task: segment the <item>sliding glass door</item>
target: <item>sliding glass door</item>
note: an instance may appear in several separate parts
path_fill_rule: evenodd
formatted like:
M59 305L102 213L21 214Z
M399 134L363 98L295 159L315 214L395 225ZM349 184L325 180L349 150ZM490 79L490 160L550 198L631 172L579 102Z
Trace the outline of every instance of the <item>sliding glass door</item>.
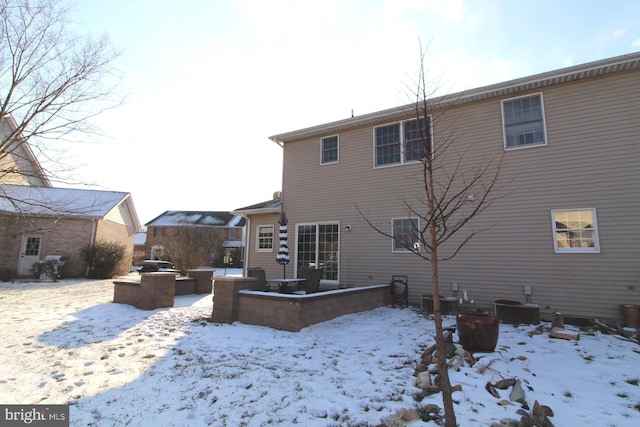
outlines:
M296 226L296 269L307 266L309 266L322 269L322 280L330 282L338 283L339 273L339 227L338 223L318 223L316 224L301 224Z

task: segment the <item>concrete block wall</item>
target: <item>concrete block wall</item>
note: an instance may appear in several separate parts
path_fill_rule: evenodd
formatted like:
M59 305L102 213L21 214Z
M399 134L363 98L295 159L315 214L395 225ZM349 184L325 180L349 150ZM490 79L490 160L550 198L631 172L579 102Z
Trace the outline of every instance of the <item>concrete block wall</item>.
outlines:
M199 269L195 269L191 270L187 270L188 277L194 278L196 282L195 289L195 294L203 294L212 293L213 275L213 270Z
M141 277L140 290L137 306L142 309L150 310L163 307L172 307L174 303L175 283L176 276L172 273L155 272L153 273L142 273Z
M195 293L196 280L194 278L182 277L176 277L175 282L175 291L174 295L186 295Z
M238 320L239 302L239 291L245 289L252 289L255 285L256 279L248 277L239 277L213 276L213 300L212 321L219 323L231 323Z
M116 303L132 305L137 307L138 301L138 296L140 287L140 283L134 282L118 281L114 281L114 293L113 302Z
M388 284L376 286L352 288L304 295L296 295L258 292L240 293L238 301L238 317L233 319L248 324L267 326L282 330L296 332L307 326L329 320L342 315L365 311L391 304L391 296Z

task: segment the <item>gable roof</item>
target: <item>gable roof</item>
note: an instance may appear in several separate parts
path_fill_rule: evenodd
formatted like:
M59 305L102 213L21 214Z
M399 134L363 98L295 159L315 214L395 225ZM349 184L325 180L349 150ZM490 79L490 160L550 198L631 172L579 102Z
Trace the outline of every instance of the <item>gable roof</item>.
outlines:
M79 217L102 219L122 203L130 200L130 194L123 192L47 187L38 187L22 185L1 184L0 189L0 212L12 214L23 214L43 216L56 216ZM130 210L133 217L137 216L131 205ZM132 218L137 225L137 218Z
M134 236L134 246L144 246L146 243L147 237L147 233L145 232L136 232Z
M244 219L237 216L230 212L222 211L166 211L146 224L148 226L177 226L181 225L204 226L233 227L240 227L244 226Z
M534 75L439 97L430 100L433 108L439 108L467 103L500 96L508 95L558 84L624 71L640 69L640 52L624 55ZM384 120L394 120L404 118L415 113L415 103L328 123L276 135L268 138L281 145L289 141L305 138L321 136L367 125L377 124Z
M7 138L3 145L3 151L9 158L0 159L0 164L7 165L12 161L18 169L18 173L10 173L1 177L6 183L15 183L15 177L22 178L29 185L45 187L51 187L52 185L44 170L34 154L29 144L25 139L22 133L17 130L17 125L12 115L8 114L0 118L0 142ZM14 134L11 139L6 136ZM16 141L15 145L11 140Z
M274 198L274 199L234 210L233 213L237 215L258 214L279 213L281 212L282 202L280 198Z

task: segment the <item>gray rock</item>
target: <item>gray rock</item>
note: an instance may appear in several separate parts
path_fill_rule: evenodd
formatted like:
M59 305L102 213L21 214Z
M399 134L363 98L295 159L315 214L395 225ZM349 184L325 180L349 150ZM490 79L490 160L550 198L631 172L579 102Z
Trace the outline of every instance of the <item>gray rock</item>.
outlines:
M524 390L519 380L515 380L512 390L510 394L510 400L513 401L522 403L526 399Z
M500 398L500 396L493 385L489 382L488 382L485 387L486 389L490 394L496 398Z
M424 371L417 374L416 386L421 389L424 390L428 388L429 386L433 385L432 383L431 376L428 371Z
M504 379L499 381L494 384L494 387L504 390L512 386L518 381L514 378L509 378L511 379Z

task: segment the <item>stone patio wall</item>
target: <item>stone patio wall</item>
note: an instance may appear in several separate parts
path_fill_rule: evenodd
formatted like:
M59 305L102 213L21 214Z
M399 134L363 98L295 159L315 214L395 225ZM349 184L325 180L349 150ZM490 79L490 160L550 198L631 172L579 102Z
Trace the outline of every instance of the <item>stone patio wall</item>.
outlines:
M213 302L212 321L220 323L230 323L237 321L244 323L271 327L277 329L296 332L307 326L329 320L342 315L365 311L392 304L389 285L381 285L335 290L303 295L256 291L252 289L255 278L245 278L221 277L213 280Z

